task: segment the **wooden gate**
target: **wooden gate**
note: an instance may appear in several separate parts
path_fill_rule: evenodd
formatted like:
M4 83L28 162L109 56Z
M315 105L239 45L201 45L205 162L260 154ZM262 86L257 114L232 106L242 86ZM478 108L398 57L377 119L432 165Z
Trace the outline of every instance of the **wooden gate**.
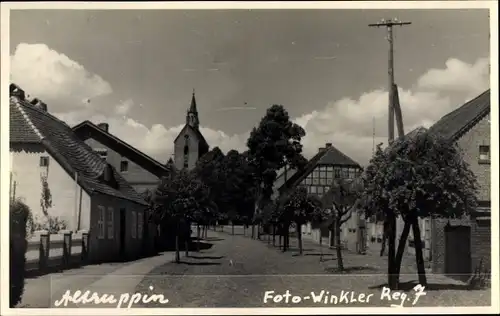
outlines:
M471 263L471 230L470 226L453 226L447 225L445 228L445 274L455 279L466 281L472 272Z

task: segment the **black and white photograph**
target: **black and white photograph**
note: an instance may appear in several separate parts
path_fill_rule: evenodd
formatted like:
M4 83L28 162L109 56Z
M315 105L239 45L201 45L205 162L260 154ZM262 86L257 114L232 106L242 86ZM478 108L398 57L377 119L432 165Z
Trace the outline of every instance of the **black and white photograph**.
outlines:
M289 307L303 314L317 313L314 308L342 308L343 313L374 313L373 307L384 308L477 308L482 312L498 312L498 198L498 146L498 33L490 28L491 19L497 19L497 4L492 1L446 1L426 4L377 1L363 3L325 1L300 8L292 2L272 7L264 3L143 3L75 3L75 7L35 3L2 3L2 242L2 314L64 314L74 308L132 309L145 314L174 313L251 314L262 308L267 315Z

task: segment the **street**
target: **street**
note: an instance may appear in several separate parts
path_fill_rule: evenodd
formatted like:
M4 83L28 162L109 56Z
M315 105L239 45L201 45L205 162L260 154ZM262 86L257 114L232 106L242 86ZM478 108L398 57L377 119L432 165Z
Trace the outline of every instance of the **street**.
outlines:
M152 303L141 305L145 307L272 307L314 306L318 307L339 306L387 306L393 305L416 306L457 306L458 302L464 306L481 306L490 304L490 291L466 291L464 285L439 275L428 275L429 289L425 296L418 296L411 286L405 294L393 296L380 288L386 281L386 259L372 254L362 256L344 251L344 259L346 271L340 274L336 271L336 260L332 250L326 249L321 263L319 247L311 242L304 240L304 255L299 257L295 242L296 238L291 238L291 251L284 253L269 244L266 236L259 241L244 235L241 227L235 227L235 236L231 235L231 227L224 227L224 232L209 231L205 246L210 247L182 259L180 264L169 262L152 270L137 287L136 291L149 294L161 294L170 301L166 304ZM415 281L417 276L410 264L404 264L402 268L401 283ZM267 302L263 302L266 295Z

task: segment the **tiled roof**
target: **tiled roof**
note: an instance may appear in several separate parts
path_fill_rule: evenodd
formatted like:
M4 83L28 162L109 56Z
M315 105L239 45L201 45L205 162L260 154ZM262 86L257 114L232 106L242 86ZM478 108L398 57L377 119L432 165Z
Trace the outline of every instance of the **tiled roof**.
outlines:
M452 112L444 116L429 129L430 132L438 134L447 139L454 141L458 139L480 120L490 113L490 91L489 89L480 95L460 107Z
M317 166L322 165L340 166L361 168L361 166L332 145L329 144L329 146L320 151L314 156L310 159L306 166L301 170L296 171L282 186L277 189L281 191L286 188L292 187L299 182L316 168Z
M36 107L26 101L12 96L10 102L10 146L21 143L40 143L47 151L66 171L70 176L75 179L81 187L90 194L95 192L132 201L139 204L147 205L141 197L118 172L104 161L87 145L76 136L68 125L47 112ZM114 177L118 185L117 189L109 185L103 180L103 174L107 168L111 168Z
M109 148L120 154L144 169L160 178L168 173L168 169L166 166L130 145L121 139L102 129L98 126L87 120L73 127L73 130L78 137L84 141L89 138L93 138Z

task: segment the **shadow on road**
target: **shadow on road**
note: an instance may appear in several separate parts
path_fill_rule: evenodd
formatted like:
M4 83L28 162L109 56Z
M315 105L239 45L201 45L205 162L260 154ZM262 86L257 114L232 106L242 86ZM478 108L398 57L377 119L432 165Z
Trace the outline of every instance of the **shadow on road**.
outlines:
M207 241L211 241L215 242L218 241L222 241L225 239L213 237L209 237L207 238L203 239Z
M344 274L353 273L364 271L369 271L373 272L375 271L379 271L379 270L373 267L367 266L354 266L350 267L346 267L342 270L340 270L336 267L325 268L325 271L329 273L341 274L344 273Z
M432 291L453 290L468 291L481 290L470 287L468 284L446 283L440 284L434 283L428 283L425 287L425 291ZM416 285L420 284L415 280L405 282L401 282L398 288L402 291L409 291L413 290ZM389 285L385 283L374 286L368 288L370 289L380 289Z
M208 266L221 265L221 263L217 262L194 262L180 261L179 264L191 265Z
M213 247L213 244L211 243L196 241L189 243L189 249L187 250L192 251L205 250L209 249Z
M307 256L321 256L325 257L330 256L335 257L335 255L330 253L322 253L324 254L318 253L308 253L304 255Z
M224 258L224 256L188 256L188 258L193 259L203 259L218 260Z

